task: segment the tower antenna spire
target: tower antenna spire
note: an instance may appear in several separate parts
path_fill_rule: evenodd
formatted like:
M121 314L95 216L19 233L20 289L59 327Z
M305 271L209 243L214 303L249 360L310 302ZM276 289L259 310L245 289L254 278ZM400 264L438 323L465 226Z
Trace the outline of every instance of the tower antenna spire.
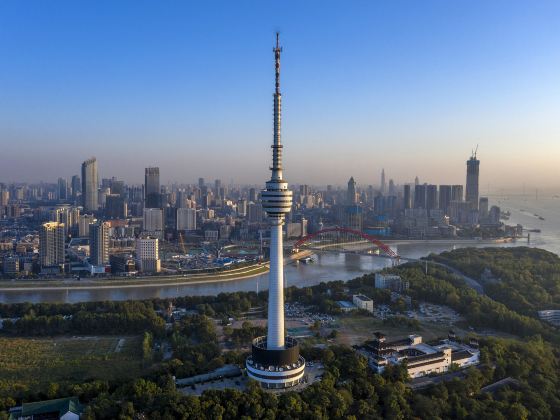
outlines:
M275 57L275 84L274 103L273 146L272 144L273 154L272 175L271 179L277 181L282 180L282 156L281 133L281 104L280 81L280 60L282 49L279 40L279 31L276 34L276 45L273 49Z

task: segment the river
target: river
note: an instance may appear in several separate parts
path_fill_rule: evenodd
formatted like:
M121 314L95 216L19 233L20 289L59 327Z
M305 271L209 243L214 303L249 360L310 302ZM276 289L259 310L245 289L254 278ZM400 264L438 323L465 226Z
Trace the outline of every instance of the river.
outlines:
M117 300L137 300L155 298L168 298L189 295L214 295L225 292L266 290L268 276L265 274L257 277L216 283L171 286L133 287L118 289L67 289L34 291L30 290L4 291L0 292L0 302L5 303L28 302L61 302L72 303L88 301ZM340 280L345 281L382 268L391 264L389 259L371 256L342 253L322 253L314 256L315 262L308 264L290 264L285 267L286 286L294 285L300 287L315 285L321 282ZM531 233L531 246L542 248L560 254L560 199L545 197L538 200L521 197L490 196L491 205L496 204L511 212L509 224L519 223L528 228L541 229L541 233ZM494 244L467 244L459 242L403 244L392 246L402 257L419 258L430 254L467 246L483 247L488 246L510 246L527 245L527 240L520 240L516 243ZM535 214L541 216L546 220L540 220Z

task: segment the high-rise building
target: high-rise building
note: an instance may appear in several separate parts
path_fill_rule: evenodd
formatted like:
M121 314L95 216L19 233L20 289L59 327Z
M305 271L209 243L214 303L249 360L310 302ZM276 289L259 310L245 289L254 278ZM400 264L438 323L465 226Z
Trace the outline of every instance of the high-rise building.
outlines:
M42 267L55 267L64 264L65 260L65 227L63 223L55 222L49 222L41 225L39 236L39 245L40 263Z
M467 165L466 192L465 201L470 203L471 208L478 209L479 201L479 168L480 162L476 156L476 152L475 150L470 158L466 163Z
M237 204L237 212L238 216L243 217L245 217L247 214L247 200L245 199L240 199Z
M76 199L77 197L81 192L81 184L80 177L77 175L73 175L71 181L72 195L73 199Z
M143 238L138 238L136 241L136 257L139 270L143 272L159 272L161 269L161 261L159 257L159 242L158 238L147 237Z
M89 212L94 212L98 210L98 175L97 162L95 156L82 163L82 206L84 207L84 211Z
M385 194L386 190L386 181L384 168L383 167L381 174L381 182L380 189L382 194Z
M145 168L145 208L161 208L160 189L160 172L158 167L152 167L148 168Z
M158 232L163 232L163 210L158 208L144 208L143 227L144 231L153 233Z
M62 178L58 178L58 183L57 187L58 193L58 199L61 200L67 200L68 198L68 184L66 179Z
M412 202L411 185L409 184L405 184L404 187L404 209L408 209L412 208Z
M463 185L452 185L451 188L451 201L463 201Z
M105 208L105 213L107 218L112 219L123 219L127 217L127 203L121 195L117 194L109 194L105 196L106 203Z
M79 223L78 227L79 237L88 237L89 235L90 230L90 226L96 222L95 216L91 215L86 215L88 214L79 216Z
M449 209L450 203L452 200L452 186L450 185L440 185L439 188L439 209L442 210L447 216L449 213Z
M177 211L177 223L176 230L197 230L196 217L196 210L192 208L178 208Z
M264 388L287 388L298 384L303 380L305 371L305 360L299 353L299 343L293 338L285 335L284 312L283 244L282 229L286 214L290 212L292 203L292 192L288 189L288 185L283 176L282 165L282 148L280 135L281 115L280 70L280 49L278 35L275 50L276 87L274 97L274 129L272 173L271 178L266 184L266 188L262 193L262 203L270 221L271 236L270 241L270 263L269 282L268 321L267 336L255 338L252 344L252 354L248 358L246 362L247 373L249 377L261 383Z
M1 190L0 193L0 206L7 206L9 202L9 200L10 194L8 190Z
M437 185L430 184L426 186L426 207L425 207L429 212L429 210L433 210L438 208L438 192Z
M479 202L479 211L480 215L479 215L481 219L485 219L488 218L489 214L489 202L488 197L480 197Z
M417 209L426 209L426 194L427 186L428 185L425 184L421 185L415 185L414 204L414 208Z
M388 194L392 196L395 196L396 194L396 187L393 179L390 179L389 182Z
M216 179L214 182L214 193L217 197L224 198L220 196L220 190L222 187L222 183L220 179Z
M250 202L247 206L247 221L250 223L259 223L263 221L263 208L261 204L260 203L256 203Z
M204 177L203 179L202 177L198 179L198 186L201 190L205 185L205 182Z
M249 202L253 202L256 203L257 201L257 192L255 188L250 188L249 191Z
M353 205L357 204L356 185L356 183L353 177L351 177L348 182L347 195L346 201L348 205Z
M95 266L101 266L109 264L109 224L104 222L99 222L90 226L89 239L90 237L90 263Z

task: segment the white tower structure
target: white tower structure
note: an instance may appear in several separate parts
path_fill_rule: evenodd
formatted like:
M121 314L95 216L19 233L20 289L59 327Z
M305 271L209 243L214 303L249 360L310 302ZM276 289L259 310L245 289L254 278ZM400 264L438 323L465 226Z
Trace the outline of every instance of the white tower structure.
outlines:
M292 193L283 177L282 167L281 120L280 65L280 56L282 49L279 44L279 35L276 34L276 46L273 50L275 57L274 127L273 132L271 179L266 184L266 188L262 193L262 206L270 221L271 234L270 239L270 262L269 285L268 320L268 331L266 337L258 337L253 342L252 354L246 361L247 370L250 377L260 382L263 387L270 388L283 388L296 385L302 381L305 369L305 360L299 354L299 345L295 339L285 336L284 315L283 241L282 230L286 214L290 212L292 203Z

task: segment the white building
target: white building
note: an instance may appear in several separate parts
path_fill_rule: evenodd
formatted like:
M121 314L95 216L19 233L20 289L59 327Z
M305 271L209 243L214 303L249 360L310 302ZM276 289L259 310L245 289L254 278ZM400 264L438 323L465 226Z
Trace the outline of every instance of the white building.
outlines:
M163 231L163 213L162 209L156 208L145 208L143 215L143 230L146 232L154 232L154 233Z
M96 221L95 217L92 215L88 215L87 214L79 216L79 223L78 227L79 231L79 236L82 237L88 237L89 233L90 225L95 223Z
M177 230L196 230L197 226L196 221L196 210L192 208L177 208Z
M374 308L373 300L364 295L360 294L361 295L353 295L353 303L357 308L366 310L369 312L373 312Z
M542 310L537 312L540 319L551 324L556 326L560 326L560 310Z
M402 280L400 276L396 275L376 273L375 276L375 288L384 289L389 289L393 291L400 292L404 291L408 289L409 285L408 281Z
M157 272L161 271L161 261L159 257L159 239L147 237L148 238L139 238L136 242L136 257L139 269L139 271L148 272Z
M417 335L411 335L407 338L387 343L385 336L377 332L373 341L367 343L363 348L369 360L370 365L377 373L382 373L386 366L390 365L399 364L406 360L408 369L408 373L411 378L416 378L435 373L443 373L448 371L452 364L456 364L460 368L471 366L479 363L480 352L477 348L451 340L444 340L438 345L429 345L422 342L422 337Z
M39 236L40 240L39 245L40 262L42 267L53 267L62 265L65 261L65 227L63 223L55 222L48 222L41 225Z

